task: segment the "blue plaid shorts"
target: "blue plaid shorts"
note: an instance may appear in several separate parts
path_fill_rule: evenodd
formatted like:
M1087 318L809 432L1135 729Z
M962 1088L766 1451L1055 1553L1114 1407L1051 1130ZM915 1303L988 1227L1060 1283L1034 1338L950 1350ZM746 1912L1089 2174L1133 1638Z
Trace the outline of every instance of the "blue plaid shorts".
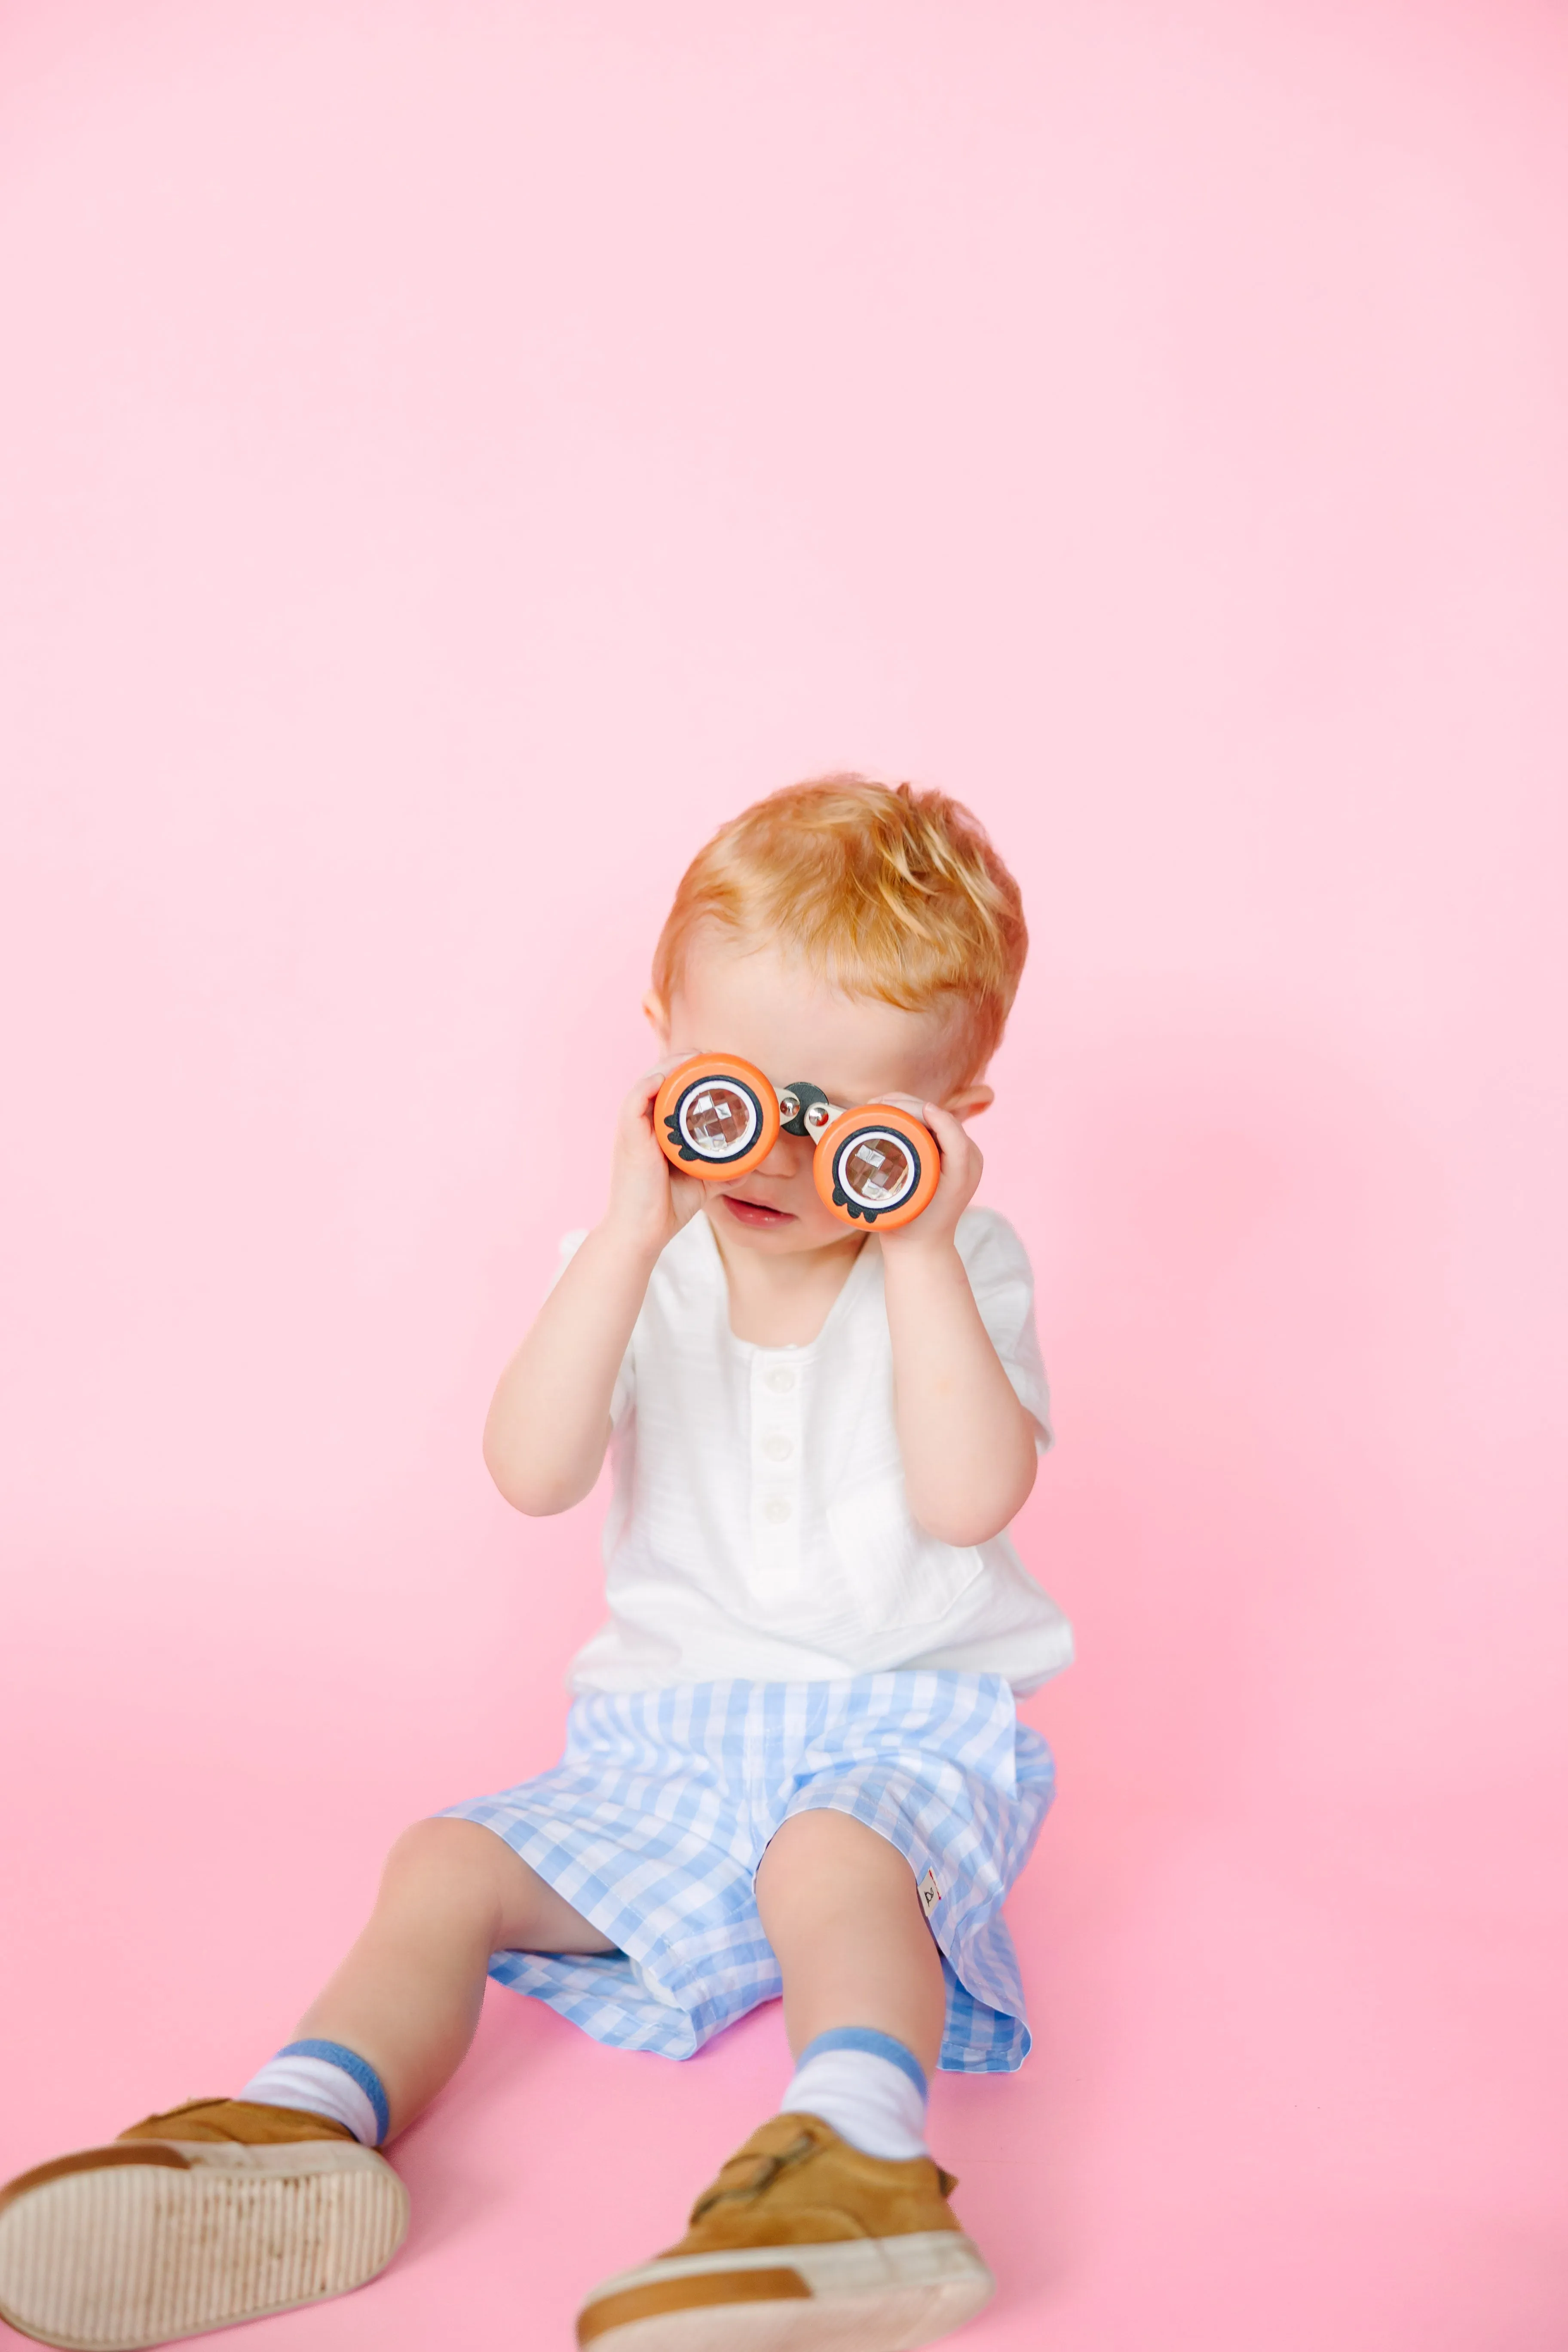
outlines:
M1016 2070L1030 2047L1015 1949L1000 1907L1033 1847L1054 1790L1054 1764L1044 1739L1017 1722L1011 1688L1002 1677L901 1670L839 1681L780 1684L740 1680L577 1697L569 1715L565 1756L554 1769L502 1793L447 1808L447 1814L489 1827L618 1949L605 1957L496 1952L489 1971L498 1981L541 1999L602 2042L682 2058L783 1988L753 1899L752 1879L769 1841L785 1820L813 1809L846 1812L885 1836L910 1863L942 1958L948 2000L941 2067L976 2074Z

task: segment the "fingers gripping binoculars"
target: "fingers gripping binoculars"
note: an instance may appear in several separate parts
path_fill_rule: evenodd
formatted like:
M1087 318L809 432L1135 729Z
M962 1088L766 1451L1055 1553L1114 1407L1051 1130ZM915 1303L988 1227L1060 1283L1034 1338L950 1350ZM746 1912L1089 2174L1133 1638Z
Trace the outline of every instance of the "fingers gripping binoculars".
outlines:
M734 1181L764 1160L782 1131L816 1143L813 1174L817 1193L833 1214L847 1224L899 1226L911 1222L928 1204L940 1177L940 1156L933 1136L919 1119L887 1103L875 1103L847 1110L831 1103L821 1088L802 1080L777 1094L762 1071L738 1056L696 1055L668 1075L654 1101L654 1132L666 1156L679 1171L707 1181Z

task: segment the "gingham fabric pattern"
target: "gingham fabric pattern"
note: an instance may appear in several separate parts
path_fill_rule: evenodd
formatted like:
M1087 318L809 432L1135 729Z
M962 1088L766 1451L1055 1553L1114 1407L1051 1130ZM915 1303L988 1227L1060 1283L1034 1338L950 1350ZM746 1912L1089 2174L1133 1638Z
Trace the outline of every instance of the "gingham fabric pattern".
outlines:
M1016 1954L1000 1906L1031 1851L1054 1790L1053 1759L1040 1735L1017 1723L1011 1687L1001 1676L902 1670L833 1682L776 1683L734 1680L578 1697L570 1713L564 1758L557 1767L509 1790L447 1810L493 1830L618 1949L602 1958L497 1952L489 1967L496 1980L542 2000L602 2042L684 2058L756 2005L781 1995L781 1979L752 1897L752 1878L768 1842L784 1821L806 1810L833 1809L864 1822L899 1848L915 1874L943 1961L949 2000L941 2067L976 2074L1016 2070L1030 2048Z

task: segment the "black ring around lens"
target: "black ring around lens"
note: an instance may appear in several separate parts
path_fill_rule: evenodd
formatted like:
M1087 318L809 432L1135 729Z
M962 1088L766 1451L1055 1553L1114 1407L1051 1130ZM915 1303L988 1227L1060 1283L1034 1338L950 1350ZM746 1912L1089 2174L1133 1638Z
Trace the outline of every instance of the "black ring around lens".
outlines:
M764 1124L763 1108L755 1091L738 1077L726 1073L711 1072L693 1078L678 1097L665 1122L672 1147L682 1160L700 1160L703 1164L721 1166L742 1156L753 1148ZM727 1152L714 1153L696 1150L687 1141L681 1124L683 1111L693 1094L704 1087L710 1087L722 1086L743 1097L751 1104L755 1122L748 1139Z
M833 1161L834 1181L832 1197L835 1205L844 1209L848 1215L872 1224L879 1215L900 1207L910 1198L921 1181L921 1166L919 1151L913 1142L900 1132L873 1122L844 1138L835 1149ZM875 1206L867 1206L846 1190L840 1175L847 1157L858 1142L870 1136L884 1137L896 1142L907 1155L910 1171L910 1181L894 1199Z

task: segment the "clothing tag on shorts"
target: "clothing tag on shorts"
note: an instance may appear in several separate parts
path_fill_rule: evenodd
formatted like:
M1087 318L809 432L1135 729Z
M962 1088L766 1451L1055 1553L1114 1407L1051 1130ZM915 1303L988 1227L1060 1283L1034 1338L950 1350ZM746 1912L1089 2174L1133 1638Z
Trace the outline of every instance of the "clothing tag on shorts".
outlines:
M919 1885L918 1893L928 1917L942 1898L932 1871L930 1867Z

